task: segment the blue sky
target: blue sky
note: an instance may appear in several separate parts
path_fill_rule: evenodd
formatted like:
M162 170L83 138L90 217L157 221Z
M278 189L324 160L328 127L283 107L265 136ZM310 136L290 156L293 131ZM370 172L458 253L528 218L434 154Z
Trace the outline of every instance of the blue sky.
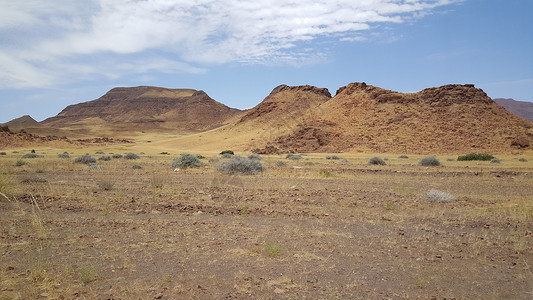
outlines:
M245 1L241 0L102 0L82 1L58 0L0 1L0 123L28 114L39 121L55 115L68 105L96 99L115 86L151 85L172 88L191 88L204 90L214 99L231 107L243 109L255 106L279 84L325 86L334 95L338 88L352 82L364 81L369 84L402 92L414 92L430 87L453 83L473 83L493 98L503 97L533 102L533 0L338 0L334 1L286 0Z

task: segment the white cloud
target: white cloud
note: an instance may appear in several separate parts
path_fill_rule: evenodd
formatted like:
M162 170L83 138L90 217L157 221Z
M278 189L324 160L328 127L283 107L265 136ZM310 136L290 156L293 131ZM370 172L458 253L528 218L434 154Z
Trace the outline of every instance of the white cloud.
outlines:
M343 0L330 1L304 0L247 0L101 0L97 1L37 0L14 1L0 0L3 9L0 13L0 37L11 44L0 50L3 57L14 57L14 63L23 67L8 73L7 69L15 66L0 65L4 74L0 82L1 86L31 86L33 81L38 86L48 84L65 69L81 69L86 75L107 72L106 68L98 70L95 65L77 62L95 55L108 55L109 59L124 55L139 54L156 50L160 57L151 54L149 58L155 60L144 65L136 64L119 64L118 70L126 65L131 72L142 73L161 67L163 71L202 72L201 68L194 68L191 64L217 64L231 62L244 62L253 63L286 60L295 61L323 55L298 49L298 45L304 43L306 48L313 47L310 42L319 37L328 37L338 41L361 41L366 38L361 33L380 23L398 23L417 15L427 13L437 7L451 4L462 0ZM29 80L43 70L56 74L39 81ZM110 72L107 76L121 76L122 72ZM23 34L32 34L32 40L22 38ZM173 61L163 57L172 55Z

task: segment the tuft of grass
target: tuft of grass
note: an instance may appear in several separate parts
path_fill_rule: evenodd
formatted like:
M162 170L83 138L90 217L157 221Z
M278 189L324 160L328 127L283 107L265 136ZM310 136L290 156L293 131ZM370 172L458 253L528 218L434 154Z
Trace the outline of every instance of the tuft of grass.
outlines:
M419 161L419 165L424 166L440 166L441 164L439 160L435 157L432 156L423 158Z
M279 245L268 243L263 247L263 252L268 256L273 257L281 255L283 252L283 247L282 247Z
M85 266L79 269L80 276L80 279L83 284L88 284L91 282L95 281L97 277L96 268L92 266Z
M92 164L96 163L96 159L92 157L89 155L85 155L78 157L74 159L74 163L88 164Z
M97 151L96 153L95 151L95 154L100 155L104 155L105 153L101 151Z
M68 152L63 152L62 154L58 154L57 158L58 157L59 158L66 159L70 158L70 156Z
M108 155L106 155L99 157L98 160L101 161L109 161L113 158L112 157Z
M40 158L45 157L34 153L28 153L26 154L25 154L21 157L24 158L28 159L31 158Z
M179 158L174 158L171 164L172 167L177 168L194 168L202 166L203 164L197 156L195 155L190 154L186 153L181 153Z
M117 159L119 159L123 157L123 155L119 154L114 154L113 153L112 158Z
M335 175L331 172L327 170L323 169L321 171L320 169L320 174L322 177L329 178L334 176Z
M332 160L340 160L341 158L339 156L335 155L330 155L325 157L327 158L325 159Z
M370 159L368 163L370 165L386 165L386 163L382 158L378 157L374 157Z
M521 158L517 161L523 162L527 162L528 160L525 158Z
M16 166L18 167L23 166L27 164L26 162L22 160L18 160L15 165Z
M111 181L101 181L98 183L98 187L103 190L108 191L113 189L115 182Z
M142 166L137 164L136 164L131 167L134 169L142 169Z
M228 174L237 174L252 175L257 174L263 172L266 168L257 160L255 160L238 156L234 156L234 157L227 161L221 163L215 168L219 171Z
M410 158L406 155L401 155L397 158L403 159L407 159Z
M223 150L225 151L221 151L219 154L219 155L223 155L227 154L230 155L234 155L234 151L230 150Z
M275 166L280 167L288 166L287 165L287 163L283 161L276 161Z
M95 163L89 163L88 165L87 163L86 169L99 169L99 165Z
M124 156L125 159L129 159L132 160L141 158L137 155L138 154L133 153L126 153Z
M287 156L286 154L286 159L295 160L300 160L302 158L302 154L288 154Z
M0 155L7 155L7 153L5 152L0 152Z
M499 159L495 158L494 158L490 160L490 163L495 163L499 164L501 161Z
M455 200L455 196L452 195L441 191L435 190L430 190L426 195L427 200L428 200L432 202L450 202Z
M489 161L495 158L495 157L489 154L475 153L471 153L466 155L460 156L456 159L459 161L471 161L475 160L484 161Z
M24 178L21 182L25 184L36 183L44 183L48 182L48 180L44 178L36 176L31 176Z

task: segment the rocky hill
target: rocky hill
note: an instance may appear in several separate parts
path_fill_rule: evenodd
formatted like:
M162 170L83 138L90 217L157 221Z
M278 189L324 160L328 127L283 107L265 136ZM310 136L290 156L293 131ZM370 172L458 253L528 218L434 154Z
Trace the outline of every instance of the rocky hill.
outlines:
M114 88L98 99L91 101L69 106L57 115L42 122L43 125L59 128L75 129L90 126L97 128L109 128L120 131L169 130L183 132L195 132L209 130L223 125L227 120L242 111L230 108L212 99L204 92L191 89L173 89L145 86L138 87L124 87Z
M510 113L498 105L481 90L471 85L447 85L428 89L415 93L401 93L360 83L353 83L339 89L334 97L315 108L312 114L316 118L304 120L289 134L281 135L268 145L258 149L262 153L318 152L370 151L404 153L448 153L483 151L490 152L505 152L513 149L528 148L533 140L533 123L520 118Z
M533 121L533 103L531 102L519 101L512 99L499 98L495 98L494 101L503 107L510 112L529 121Z
M19 131L28 128L37 128L42 126L41 124L28 115L24 115L24 116L12 120L6 123L2 124L4 126L8 126L11 131Z

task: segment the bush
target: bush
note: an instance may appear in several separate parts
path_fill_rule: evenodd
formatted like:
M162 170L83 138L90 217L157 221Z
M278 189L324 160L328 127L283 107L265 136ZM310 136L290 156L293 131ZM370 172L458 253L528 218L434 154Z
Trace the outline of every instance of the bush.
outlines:
M454 161L456 160L453 158L448 158L447 161L451 161L449 162Z
M202 155L198 154L195 156L199 159L206 159L206 157Z
M386 165L386 162L382 159L379 157L374 157L370 159L368 163L370 165Z
M182 153L181 155L180 153L180 157L176 158L172 161L171 166L175 168L180 168L199 167L203 165L203 164L198 158L196 155L194 155L186 153Z
M476 153L471 153L466 155L460 156L456 159L459 161L471 161L476 160L485 161L489 161L494 158L496 158L493 156L488 154Z
M78 163L87 164L96 163L96 159L92 157L89 155L83 155L83 156L75 158L74 163Z
M326 156L326 159L331 160L340 160L340 157L336 155L332 155L330 156Z
M113 189L115 183L111 181L102 181L98 183L98 187L102 189L103 190L108 191Z
M232 159L223 162L218 165L216 169L221 172L229 174L242 174L251 175L260 173L266 169L258 160L255 160L238 156L234 156Z
M47 181L47 179L40 177L34 176L30 176L32 177L27 177L23 179L22 178L22 183L26 184L33 183L46 183Z
M0 152L0 155L7 155L7 153L5 152Z
M142 169L142 166L137 164L136 164L131 167L134 169Z
M450 202L456 199L455 198L453 195L441 191L435 190L430 190L426 195L426 197L429 201L434 202Z
M519 161L522 162L526 162L529 161L525 158L520 158Z
M24 155L23 154L22 158L27 158L25 159L32 158L40 158L45 156L41 156L34 153L28 153Z
M235 155L229 153L225 153L221 155L222 157L223 158L227 158L225 159L231 158Z
M256 160L261 160L262 158L260 155L256 154L252 154L248 156L249 159Z
M287 165L287 163L283 161L278 161L274 164L278 167L283 167Z
M221 152L220 151L220 155L228 154L230 155L234 155L234 151L230 150L225 150Z
M125 159L138 159L140 158L137 154L133 153L126 153L124 156Z
M61 154L58 154L58 158L66 158L66 159L70 158L70 156L68 152L65 152Z
M301 154L288 154L286 157L286 159L295 160L299 160L303 157L302 156Z
M119 159L123 157L123 155L119 154L114 154L113 153L112 158L117 159Z
M22 160L18 160L15 165L16 166L18 167L26 165L26 162Z
M108 155L106 155L99 157L98 160L103 161L109 161L113 158L112 157Z
M496 158L494 158L490 160L490 163L498 163L499 165L500 161L500 160Z
M159 154L164 155L170 155L170 153L168 152L162 152Z
M105 153L101 151L97 151L99 152L95 152L95 154L102 155L106 154Z
M419 162L419 165L424 166L440 166L441 164L439 160L435 157L424 157L426 158L422 158Z
M406 155L401 155L397 158L403 159L407 159L410 158Z

